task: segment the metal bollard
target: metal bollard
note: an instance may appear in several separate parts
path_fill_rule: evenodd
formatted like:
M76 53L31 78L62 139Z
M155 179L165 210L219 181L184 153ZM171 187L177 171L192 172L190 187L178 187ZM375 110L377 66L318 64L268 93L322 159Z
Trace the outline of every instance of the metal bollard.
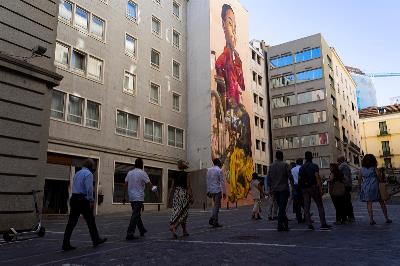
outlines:
M203 202L203 209L205 212L206 208L206 204L207 203Z
M236 208L238 208L238 204L236 200L235 203Z
M160 212L160 204L158 204L158 212Z

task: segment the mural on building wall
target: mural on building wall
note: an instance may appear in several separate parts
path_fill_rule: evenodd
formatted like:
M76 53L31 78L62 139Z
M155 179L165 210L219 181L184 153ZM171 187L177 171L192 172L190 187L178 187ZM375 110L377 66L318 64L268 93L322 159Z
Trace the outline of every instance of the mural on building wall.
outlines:
M248 47L247 40L247 36L240 36L236 28L241 26L237 19L233 6L225 3L220 3L213 9L218 11L212 18L211 29L222 26L222 30L216 28L216 32L222 35L211 38L212 74L211 104L212 110L212 158L220 158L224 165L223 168L228 185L228 197L229 201L234 202L240 199L246 198L248 194L253 171L252 148L251 128L250 125L251 121L246 106L250 106L248 96L245 97L246 89L243 63L240 53L246 58ZM238 48L239 38L246 38L244 42ZM219 16L220 23L217 23L217 13Z

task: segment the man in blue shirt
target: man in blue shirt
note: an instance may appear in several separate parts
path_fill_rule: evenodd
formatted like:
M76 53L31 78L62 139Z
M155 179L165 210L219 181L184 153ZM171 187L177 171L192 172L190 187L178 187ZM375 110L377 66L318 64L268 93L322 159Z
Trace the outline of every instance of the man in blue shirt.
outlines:
M68 222L65 230L62 248L65 251L76 249L75 247L71 246L70 241L71 236L81 214L82 214L88 226L93 245L95 247L103 243L108 239L104 238L100 238L97 229L93 212L94 205L93 190L93 172L95 172L94 161L88 157L83 163L82 169L76 173L73 179L72 191L72 195L70 199L70 213Z

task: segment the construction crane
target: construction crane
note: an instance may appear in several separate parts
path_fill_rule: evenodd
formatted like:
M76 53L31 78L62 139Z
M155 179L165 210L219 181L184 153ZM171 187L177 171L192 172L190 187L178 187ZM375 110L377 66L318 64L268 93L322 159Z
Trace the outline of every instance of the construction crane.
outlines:
M365 73L365 76L372 77L372 78L385 77L400 77L400 73Z

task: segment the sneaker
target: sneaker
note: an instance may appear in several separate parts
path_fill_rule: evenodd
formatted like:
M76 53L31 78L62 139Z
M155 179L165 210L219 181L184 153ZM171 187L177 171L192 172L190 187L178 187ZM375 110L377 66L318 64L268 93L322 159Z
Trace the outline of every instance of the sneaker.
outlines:
M314 226L313 225L309 225L308 228L310 230L315 230Z
M272 217L268 217L268 220L271 221L274 219Z
M134 240L140 239L139 238L133 235L127 235L126 238L127 241Z
M101 238L99 239L95 242L93 244L94 247L96 247L101 244L105 243L107 240L107 238Z
M144 230L140 232L140 236L143 237L146 235L144 234L148 232L147 231L145 228Z
M214 223L213 226L213 228L217 228L224 227L222 225L217 222L218 223Z
M323 224L325 225L321 225L320 230L328 230L332 228L332 226L327 224Z
M77 248L70 245L71 244L65 245L63 243L62 248L63 251L69 251L74 250Z
M391 219L387 219L386 222L387 224L391 224L392 222L392 220Z

